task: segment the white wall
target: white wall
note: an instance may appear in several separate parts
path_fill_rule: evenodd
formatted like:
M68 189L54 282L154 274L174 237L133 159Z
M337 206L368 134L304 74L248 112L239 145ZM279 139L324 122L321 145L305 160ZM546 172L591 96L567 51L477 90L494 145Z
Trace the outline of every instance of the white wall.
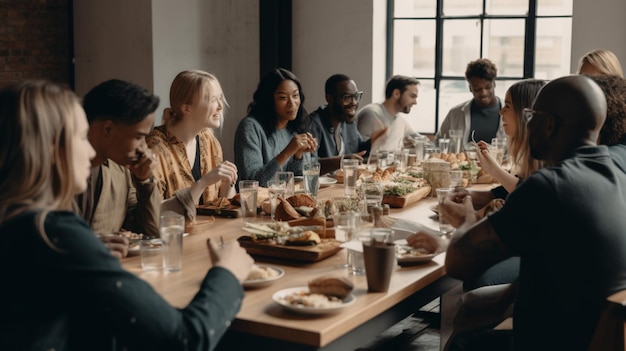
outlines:
M576 71L579 58L591 50L601 48L614 52L620 61L623 69L626 69L626 30L626 22L623 17L626 12L626 1L622 0L605 0L583 1L574 1L573 14L572 44L571 67L572 73Z
M384 96L385 51L381 49L380 39L385 37L384 27L386 22L384 0L293 0L293 71L301 81L306 98L305 107L310 111L325 103L324 86L326 79L336 73L343 73L355 80L359 89L365 92L360 107L374 100L381 100ZM374 33L373 21L377 25ZM379 31L382 23L383 30ZM382 80L383 87L379 86Z
M153 83L152 58L152 41L151 0L109 0L105 1L95 0L73 1L74 19L75 81L75 89L78 95L82 97L89 90L103 81L114 78L128 80L152 90Z

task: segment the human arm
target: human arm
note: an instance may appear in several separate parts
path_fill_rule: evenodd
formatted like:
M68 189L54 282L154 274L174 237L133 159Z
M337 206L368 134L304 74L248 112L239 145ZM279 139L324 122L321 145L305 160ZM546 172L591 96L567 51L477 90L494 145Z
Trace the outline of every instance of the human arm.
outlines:
M129 243L128 239L122 236L118 235L97 235L105 247L107 247L112 255L118 259L121 259L126 257L128 253L128 249Z
M129 167L125 172L126 180L128 187L127 206L125 219L123 228L150 236L159 237L158 222L162 197L157 187L154 172L158 164L156 156L152 151L146 147L145 152L137 162Z
M64 253L59 253L49 249L45 258L48 268L55 271L53 275L61 295L66 296L63 303L69 303L70 310L81 309L91 320L98 321L107 326L106 332L112 333L120 348L136 349L167 350L183 349L192 350L213 350L240 308L244 294L239 279L243 272L239 272L237 276L223 266L210 268L200 283L200 288L189 304L181 309L174 308L167 302L149 285L135 275L122 269L118 260L114 259L96 238L90 232L88 227L70 218L63 218L63 221L55 220L55 227L46 226L46 230L50 238ZM210 257L205 258L210 264ZM237 254L230 257L236 259Z
M467 195L464 199L463 204L465 211L465 220L461 226L456 229L447 249L445 265L447 273L452 277L465 281L474 280L489 267L498 262L513 255L500 239L487 217L477 220L471 198ZM449 205L454 202L452 196L443 200L443 206Z
M519 178L503 169L491 155L488 149L488 146L486 142L481 140L477 144L480 151L476 153L482 169L490 175L509 192L512 192L516 187L519 181Z
M357 153L348 155L344 155L328 157L318 158L319 164L320 162L321 168L320 173L323 174L330 173L341 168L341 160L345 158L350 159L357 159L362 161L366 151L364 150Z

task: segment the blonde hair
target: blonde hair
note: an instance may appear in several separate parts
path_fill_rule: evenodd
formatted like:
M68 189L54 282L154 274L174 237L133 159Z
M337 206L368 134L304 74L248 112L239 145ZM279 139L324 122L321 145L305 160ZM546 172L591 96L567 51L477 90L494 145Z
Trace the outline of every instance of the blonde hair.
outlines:
M163 120L164 124L175 124L182 120L183 115L182 110L182 106L186 104L190 105L200 99L205 88L209 92L211 81L219 86L219 81L213 74L200 70L181 71L174 79L170 88L170 107L164 110ZM228 107L224 98L223 102L225 107Z
M74 119L76 106L80 106L79 99L71 90L50 82L38 80L21 82L4 88L0 91L0 138L3 142L3 146L0 150L0 224L28 211L38 211L36 219L38 229L47 242L43 225L47 213L54 210L71 209L74 197L74 174L71 169L72 149L72 137L74 133Z
M608 50L600 49L596 49L587 53L580 58L578 65L577 73L580 74L582 66L586 63L590 64L597 69L603 74L608 75L616 75L624 79L622 68L618 58L614 53Z

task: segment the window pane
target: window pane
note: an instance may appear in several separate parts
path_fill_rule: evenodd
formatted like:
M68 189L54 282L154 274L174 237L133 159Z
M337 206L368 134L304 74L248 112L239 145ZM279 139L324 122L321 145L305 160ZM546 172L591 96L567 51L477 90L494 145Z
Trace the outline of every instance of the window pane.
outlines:
M459 104L472 98L472 95L469 89L468 83L464 80L442 80L440 83L439 117L439 128L451 108ZM464 63L464 69L467 64L469 61Z
M495 63L498 70L498 76L523 76L524 56L525 23L523 19L504 19L500 20L485 20L484 41L485 50L482 57L487 57Z
M434 89L434 80L428 80L420 79L420 84L418 87L418 94L417 105L413 106L409 114L402 116L407 119L408 123L413 127L415 131L422 133L427 133L431 134L435 132L435 116L436 96L436 92ZM396 74L402 74L402 72L397 72Z
M443 0L443 16L456 16L473 15L477 15L482 14L482 10L483 0Z
M537 0L537 16L560 15L564 15L571 16L573 13L573 0Z
M529 7L528 0L486 0L486 13L490 15L526 15Z
M443 31L443 46L442 69L442 75L447 76L458 76L463 77L467 64L480 57L480 21L477 19L469 20L444 20Z
M537 20L537 28L535 66L535 78L542 79L551 79L570 74L571 39L572 23L571 18L546 18Z
M396 20L394 23L394 41L393 45L394 49L393 69L403 75L410 75L418 77L434 77L435 61L435 20Z
M405 17L436 17L436 1L428 0L394 0L394 17L402 18Z

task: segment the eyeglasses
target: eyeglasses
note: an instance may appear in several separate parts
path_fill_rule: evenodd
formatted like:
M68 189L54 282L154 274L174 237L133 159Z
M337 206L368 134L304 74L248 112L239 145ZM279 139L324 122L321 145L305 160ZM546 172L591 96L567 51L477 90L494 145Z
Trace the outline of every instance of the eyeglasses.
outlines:
M522 112L522 115L524 119L525 123L528 123L533 119L535 115L544 115L554 117L558 117L557 115L541 111L534 110L529 108L524 108Z
M364 92L360 91L354 94L346 94L339 96L337 96L343 104L347 104L351 102L353 99L355 102L359 102L362 97L363 93Z

